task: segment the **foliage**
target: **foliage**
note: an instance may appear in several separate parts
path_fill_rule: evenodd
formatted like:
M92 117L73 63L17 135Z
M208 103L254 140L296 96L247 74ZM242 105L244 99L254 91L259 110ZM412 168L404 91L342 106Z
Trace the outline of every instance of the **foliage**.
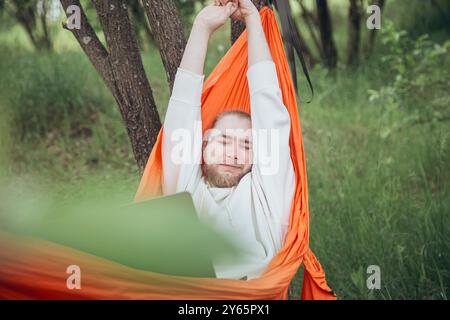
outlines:
M429 0L425 1L421 0L410 0L406 1L402 0L386 0L387 6L385 13L385 16L391 20L394 21L396 29L409 31L407 32L413 39L422 35L422 34L429 33L435 38L441 41L447 39L450 29L449 19L450 13L450 2L447 0Z
M385 85L376 90L369 90L370 101L382 107L384 111L384 118L391 118L390 125L383 134L388 135L390 130L404 127L409 125L440 121L450 121L450 95L448 91L448 85L450 78L448 71L450 64L449 54L450 48L450 40L442 44L434 43L427 34L413 40L408 35L406 31L399 31L395 30L392 23L386 23L381 33L381 41L384 53L381 61L390 72L390 78ZM396 113L401 117L392 117Z
M77 54L67 53L63 55L52 53L38 55L28 52L20 54L14 54L12 49L2 49L0 61L0 71L4 80L0 86L0 91L7 99L6 103L11 106L14 111L14 122L19 125L15 128L17 136L24 138L42 137L51 132L67 135L75 134L86 129L85 125L92 124L96 113L105 112L110 108L112 100L105 93L103 82L90 72L85 72L91 67L85 59Z

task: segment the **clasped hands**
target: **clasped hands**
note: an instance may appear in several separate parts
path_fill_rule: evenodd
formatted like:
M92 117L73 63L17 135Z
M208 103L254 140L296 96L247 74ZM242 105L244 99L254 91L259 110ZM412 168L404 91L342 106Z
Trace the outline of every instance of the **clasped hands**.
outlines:
M224 25L227 19L229 18L242 21L247 24L255 17L259 18L259 12L251 0L214 0L213 4L207 6L201 10L194 21L194 25L203 29L211 34Z

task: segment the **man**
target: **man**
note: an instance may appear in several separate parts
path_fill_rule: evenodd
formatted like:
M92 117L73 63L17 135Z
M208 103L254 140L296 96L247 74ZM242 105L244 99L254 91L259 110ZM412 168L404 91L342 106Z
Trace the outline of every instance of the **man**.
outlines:
M217 278L250 279L258 277L264 272L272 258L283 246L289 223L292 198L295 187L295 177L289 149L290 117L283 103L275 66L266 40L258 10L250 0L217 0L214 5L206 6L196 18L176 77L165 120L162 152L163 160L163 193L168 194L185 191L190 192L200 219L228 236L242 250L242 257L236 260L221 256L212 258ZM201 96L204 77L203 71L209 38L213 32L223 25L229 17L244 21L248 31L248 68L247 75L250 93L251 115L238 111L226 112L218 116L211 130L202 137L201 126ZM271 166L264 166L260 156L261 150L271 150ZM269 131L269 138L262 136Z

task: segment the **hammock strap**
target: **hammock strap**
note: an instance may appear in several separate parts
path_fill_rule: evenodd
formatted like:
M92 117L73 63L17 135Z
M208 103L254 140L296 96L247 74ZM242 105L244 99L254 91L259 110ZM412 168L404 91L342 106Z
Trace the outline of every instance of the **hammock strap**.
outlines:
M269 0L267 6L271 8L274 5L279 14L283 33L283 42L287 52L287 56L291 71L295 88L298 96L298 84L294 51L298 54L302 69L308 83L311 93L311 99L307 103L311 102L314 96L314 89L312 83L304 57L301 46L301 38L298 29L292 16L289 1Z

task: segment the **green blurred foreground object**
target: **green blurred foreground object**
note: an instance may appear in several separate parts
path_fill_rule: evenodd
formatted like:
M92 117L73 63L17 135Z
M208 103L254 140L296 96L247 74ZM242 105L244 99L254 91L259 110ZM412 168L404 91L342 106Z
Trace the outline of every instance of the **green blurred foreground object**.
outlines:
M224 253L229 254L234 252L233 247L223 238L208 229L198 220L192 199L189 193L184 192L169 196L160 197L138 203L118 206L79 205L62 211L54 210L52 214L21 226L19 231L61 244L138 269L173 275L195 277L215 277L211 259L213 254Z

